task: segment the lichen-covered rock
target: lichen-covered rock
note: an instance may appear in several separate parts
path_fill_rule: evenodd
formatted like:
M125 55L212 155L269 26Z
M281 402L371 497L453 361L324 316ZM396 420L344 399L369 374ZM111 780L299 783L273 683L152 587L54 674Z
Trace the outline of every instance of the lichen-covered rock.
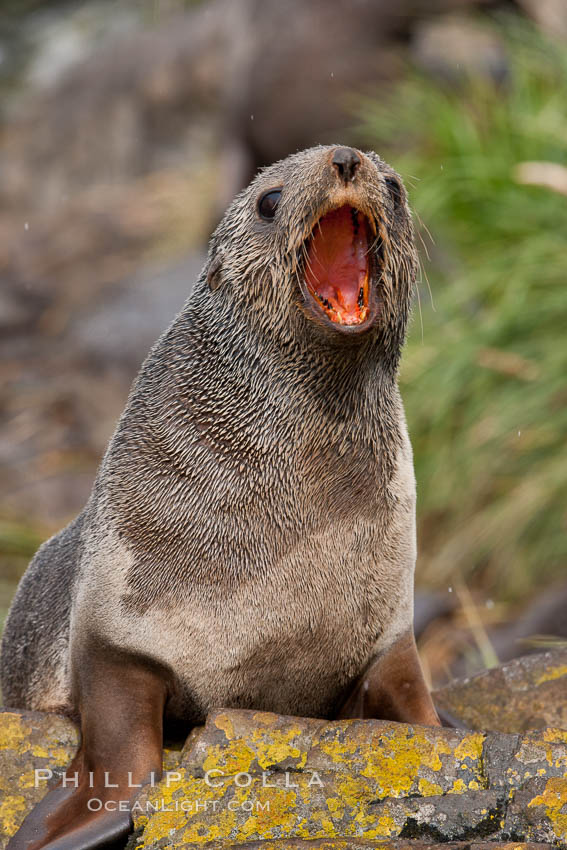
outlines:
M547 728L538 732L532 730L523 736L512 736L490 733L486 735L483 753L483 767L489 787L494 788L504 787L513 790L520 788L530 779L544 776L550 779L567 777L567 730Z
M394 850L431 850L442 847L457 850L540 850L567 846L567 730L547 729L522 736L414 726L380 721L327 721L279 716L263 712L222 710L210 715L204 728L194 730L181 751L166 751L164 758L165 775L159 785L142 789L134 805L135 830L128 843L129 850L191 850L362 850L373 847ZM64 771L76 750L79 735L73 723L56 715L0 711L0 847L4 846L29 810L45 792L48 783L35 781L35 769Z
M46 792L47 781L39 778L47 774L36 774L36 770L52 771L54 775L56 770L65 768L75 753L78 743L78 730L70 720L51 714L0 710L0 847L4 847L8 839L17 829L25 816Z
M563 777L540 777L527 781L524 786L515 793L508 808L505 827L507 834L522 836L533 841L544 841L565 848L567 844L567 770Z
M207 771L228 776L240 772L255 774L263 771L321 773L339 774L339 781L356 777L367 784L371 793L379 798L454 792L480 789L482 780L480 763L484 738L481 733L409 725L373 720L352 720L336 722L280 716L266 712L236 711L218 711L210 717L204 730L183 753L179 764L195 777L202 777Z
M567 729L567 647L519 658L499 667L485 671L467 679L455 681L434 693L435 703L440 709L469 729L485 729L507 733L522 732L531 729L541 729L548 726Z
M567 771L567 733L550 729L521 736L413 726L379 721L353 721L329 722L246 711L220 711L209 716L207 723L182 752L178 769L155 788L144 790L137 800L134 814L137 833L130 846L139 850L168 848L247 846L256 841L300 841L352 839L351 847L365 841L399 842L392 847L416 846L415 841L444 844L488 840L494 848L496 842L531 840L556 847L567 845L567 824L562 824L563 810L548 788L531 789L530 781L563 782ZM525 804L535 810L522 815L522 801L528 792Z
M60 774L65 772L78 747L79 733L75 724L69 719L53 714L0 709L0 850L5 847L9 839L16 831L27 814L53 784L57 783ZM164 768L171 771L177 763L179 753L169 749L164 752Z
M373 847L377 850L550 850L552 845L545 843L465 841L434 843L411 839L390 841L358 839L318 839L314 840L292 839L274 839L276 840L253 841L238 844L225 841L216 841L205 844L185 845L179 850L368 850Z

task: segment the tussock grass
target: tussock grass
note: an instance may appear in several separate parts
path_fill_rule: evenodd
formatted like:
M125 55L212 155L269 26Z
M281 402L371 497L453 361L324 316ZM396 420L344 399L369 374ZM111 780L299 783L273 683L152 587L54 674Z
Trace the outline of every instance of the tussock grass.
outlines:
M423 265L431 286L433 305L425 281L419 285L422 319L417 308L400 381L416 458L420 547L419 579L437 586L460 576L481 589L511 600L564 573L567 563L567 204L564 179L567 175L567 46L555 44L525 26L509 22L500 29L509 60L509 77L500 86L485 79L467 78L452 88L416 76L406 80L387 104L381 96L363 103L362 113L368 141L403 174L430 261L422 249Z

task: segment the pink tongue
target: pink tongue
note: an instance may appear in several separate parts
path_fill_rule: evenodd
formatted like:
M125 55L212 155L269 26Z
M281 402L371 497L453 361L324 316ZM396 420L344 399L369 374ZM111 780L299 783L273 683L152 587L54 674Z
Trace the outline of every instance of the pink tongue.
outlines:
M343 320L357 320L360 311L359 298L360 290L364 285L367 272L367 257L368 245L366 217L359 213L355 219L353 207L346 205L325 215L315 227L308 251L308 261L306 271L306 281L310 290L329 302L333 310L337 311Z

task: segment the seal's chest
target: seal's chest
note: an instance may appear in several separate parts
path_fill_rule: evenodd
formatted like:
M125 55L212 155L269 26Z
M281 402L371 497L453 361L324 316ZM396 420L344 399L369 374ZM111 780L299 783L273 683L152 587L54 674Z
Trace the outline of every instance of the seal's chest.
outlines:
M225 705L313 715L327 714L331 705L348 682L358 675L367 662L387 620L389 605L381 589L379 564L376 559L378 543L371 527L361 523L356 529L336 528L306 538L301 545L290 551L268 571L240 583L231 596L205 608L193 605L189 613L192 639L201 649L199 656L202 660L197 682L195 669L186 670L188 690L198 694L200 703L206 706Z

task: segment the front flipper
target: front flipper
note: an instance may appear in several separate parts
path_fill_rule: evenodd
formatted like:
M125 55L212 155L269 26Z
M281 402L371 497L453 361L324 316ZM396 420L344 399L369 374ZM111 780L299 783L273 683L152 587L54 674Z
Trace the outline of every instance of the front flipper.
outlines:
M126 837L131 828L130 803L142 784L160 778L162 771L163 717L169 678L167 671L155 662L98 643L91 645L88 652L83 652L77 665L76 688L81 719L81 746L66 773L66 787L61 783L49 792L31 812L8 844L7 850L87 850L104 847L109 843Z
M413 634L411 629L395 642L390 648L379 655L364 674L358 679L339 713L338 718L359 717L381 719L424 725L441 725L425 682Z

